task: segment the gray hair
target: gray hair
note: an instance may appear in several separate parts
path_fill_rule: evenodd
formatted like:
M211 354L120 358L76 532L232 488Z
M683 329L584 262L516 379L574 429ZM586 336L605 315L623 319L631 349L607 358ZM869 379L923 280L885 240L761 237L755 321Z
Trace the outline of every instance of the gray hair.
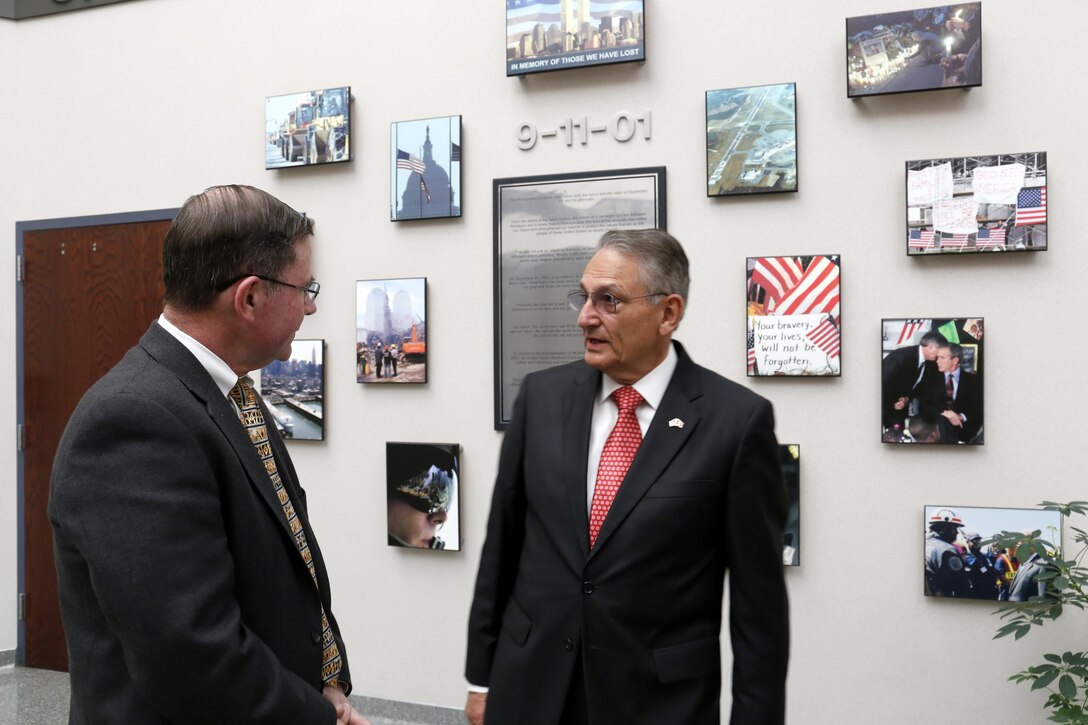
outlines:
M690 282L688 259L680 243L666 231L658 229L640 229L636 230L609 230L600 238L598 245L599 249L609 248L635 258L639 267L640 277L648 293L679 294L686 306Z

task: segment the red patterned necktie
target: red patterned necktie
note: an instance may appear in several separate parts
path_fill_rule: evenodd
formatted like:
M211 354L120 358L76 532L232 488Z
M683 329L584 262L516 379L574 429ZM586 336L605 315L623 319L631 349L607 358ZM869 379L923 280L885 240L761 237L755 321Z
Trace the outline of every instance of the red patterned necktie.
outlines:
M312 556L303 527L280 477L268 437L268 431L254 389L240 378L237 386L231 389L229 395L239 407L241 420L268 474L294 538L300 554L310 573L315 586L319 588ZM321 608L322 640L323 653L322 660L322 683L336 687L343 661L322 603Z
M589 526L589 542L592 549L613 500L642 441L642 436L635 410L644 400L634 387L624 386L614 391L612 397L619 409L617 421L602 450L590 509Z

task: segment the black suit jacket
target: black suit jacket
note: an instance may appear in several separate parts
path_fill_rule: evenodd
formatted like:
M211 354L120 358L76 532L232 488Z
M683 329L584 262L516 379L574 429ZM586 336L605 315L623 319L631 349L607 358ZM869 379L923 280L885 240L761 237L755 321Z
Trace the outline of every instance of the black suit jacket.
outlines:
M710 725L719 723L721 621L724 574L730 570L730 629L734 659L732 723L783 723L788 644L788 613L781 558L781 535L787 507L769 403L752 392L694 364L678 344L679 363L642 444L604 522L594 549L589 550L586 481L591 412L601 374L581 361L525 377L504 441L470 617L466 675L470 683L489 686L487 723L555 725L559 720L578 656L584 667L589 715L593 723Z
M884 426L888 427L897 422L901 424L909 412L905 409L896 411L893 406L899 397L917 398L932 376L938 374L935 361L924 361L921 381L919 370L919 345L913 345L893 350L884 357L882 363L882 393Z
M978 433L983 423L983 402L982 385L978 375L961 370L959 383L955 399L951 405L947 404L944 374L939 372L927 384L922 399L920 413L931 416L941 424L942 442L968 442ZM962 427L955 427L942 422L941 413L948 408L963 415L966 419Z
M334 707L321 695L321 603L325 607L344 656L343 678L350 681L345 649L332 613L328 578L319 547L306 515L306 500L280 436L270 436L282 479L302 522L316 566L319 590L302 560L268 476L235 411L197 360L155 322L137 345L86 394L71 417L55 457L49 505L63 621L68 644L71 679L70 723L265 723L333 725Z

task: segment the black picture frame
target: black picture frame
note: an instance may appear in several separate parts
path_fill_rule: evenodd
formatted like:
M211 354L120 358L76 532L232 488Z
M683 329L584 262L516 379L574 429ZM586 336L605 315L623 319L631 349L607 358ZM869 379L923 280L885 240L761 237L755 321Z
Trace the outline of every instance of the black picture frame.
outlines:
M265 169L269 170L312 165L349 162L351 158L351 98L350 85L266 97L265 130Z
M427 277L408 277L356 280L356 355L355 370L357 383L370 385L427 384L429 371Z
M1035 576L1041 572L1040 558L1033 553L1018 558L1015 550L1000 549L993 540L1003 532L1018 533L1040 531L1038 540L1057 547L1057 554L1064 550L1063 518L1060 512L1037 508L979 507L941 504L924 506L923 511L923 594L927 597L948 599L1015 603L1037 593L1039 588L1032 586Z
M609 3L611 10L593 12L590 0L569 0L561 4L556 0L506 0L506 73L508 77L569 69L645 61L646 56L645 3L641 0L630 0ZM567 18L562 14L567 8Z
M797 119L797 102L796 83L786 83L711 90L705 92L707 173L707 197L715 197L798 192Z
M462 446L455 443L386 442L386 457L387 546L398 548L456 552L462 549L460 518Z
M567 307L566 293L577 286L585 263L593 254L598 239L607 229L666 228L666 167L635 168L493 179L494 365L494 418L496 430L505 430L521 378L533 371L576 360L583 354L576 314Z
M985 423L984 395L986 362L984 351L985 319L979 316L948 318L886 318L881 321L882 343L882 379L880 405L882 442L892 444L933 444L971 447L984 445ZM948 373L953 373L952 389L948 391Z
M875 96L935 90L962 89L982 86L982 11L980 2L963 2L955 4L881 13L847 18L845 41L847 97L853 99Z
M748 377L804 376L809 377L838 377L842 375L841 255L836 254L747 257L746 263L746 369Z
M1047 152L1033 152L967 156L907 161L905 165L906 227L906 255L912 257L931 257L951 254L1039 252L1048 250L1047 203Z
M326 436L324 417L326 396L325 373L324 365L326 342L322 339L297 339L292 342L292 353L287 361L276 360L260 370L261 397L272 415L275 426L286 441L322 441Z
M801 563L800 510L800 480L801 446L797 444L779 444L779 458L788 500L787 517L782 536L783 556L783 565L789 567L799 567Z
M390 219L394 222L458 217L462 216L462 136L462 116L452 115L395 122L391 123L390 158Z

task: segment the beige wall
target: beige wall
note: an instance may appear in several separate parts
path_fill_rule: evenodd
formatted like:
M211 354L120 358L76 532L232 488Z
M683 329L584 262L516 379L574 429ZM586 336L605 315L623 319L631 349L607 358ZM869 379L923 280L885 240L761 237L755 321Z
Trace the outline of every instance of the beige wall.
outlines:
M463 632L501 436L492 430L492 178L653 165L668 166L668 227L687 246L694 268L691 307L678 337L697 361L744 383L744 257L751 255L840 253L843 267L843 376L837 379L747 381L776 404L779 438L803 446L803 568L789 571L794 641L789 704L792 724L1038 721L1042 698L1003 681L1043 651L1083 645L1084 622L1063 622L1018 643L989 641L997 622L986 607L923 598L920 561L922 505L1029 506L1043 499L1085 498L1080 466L1081 365L1088 353L1079 325L1088 255L1072 211L1086 195L1082 39L1088 8L1081 0L986 0L984 87L848 101L844 90L844 17L900 9L900 4L846 0L826 14L826 3L650 2L648 63L512 79L503 76L503 2L290 2L286 0L146 0L37 20L0 23L0 249L0 299L13 302L15 221L172 207L211 184L237 182L261 186L317 219L316 276L323 283L320 310L299 333L328 340L328 440L291 446L327 557L359 694L452 706L463 702ZM1042 254L914 261L903 254L905 159L1047 150L1053 177L1052 250ZM880 317L985 315L987 326L987 445L972 450L895 448L878 443ZM800 193L759 198L706 199L703 91L708 89L783 82L798 83ZM462 443L464 551L437 555L386 548L384 534L384 444L387 439ZM392 389L358 386L353 377L355 278L429 277L430 384ZM463 114L463 219L394 225L388 221L389 122L450 114ZM264 96L344 84L354 89L352 164L274 172L263 169ZM0 318L9 384L0 399L0 492L8 502L0 522L0 651L16 644L15 314ZM542 142L530 153L517 150L514 133L522 120L550 126L571 115L600 119L647 110L653 113L653 138L621 144L598 134L585 146Z

